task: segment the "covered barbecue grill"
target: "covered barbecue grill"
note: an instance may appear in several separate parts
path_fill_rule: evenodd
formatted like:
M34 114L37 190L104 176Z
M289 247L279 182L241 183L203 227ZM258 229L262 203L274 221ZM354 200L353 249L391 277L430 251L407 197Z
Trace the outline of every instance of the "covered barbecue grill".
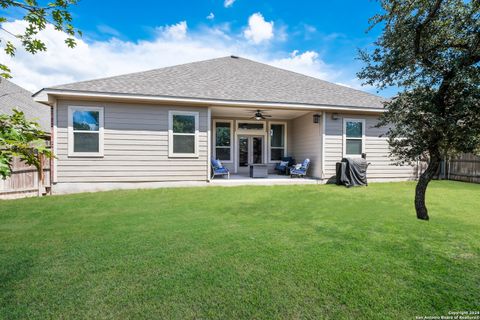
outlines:
M367 168L369 164L366 159L364 155L362 155L362 158L343 158L341 162L336 162L336 185L344 185L348 187L357 186L367 186Z

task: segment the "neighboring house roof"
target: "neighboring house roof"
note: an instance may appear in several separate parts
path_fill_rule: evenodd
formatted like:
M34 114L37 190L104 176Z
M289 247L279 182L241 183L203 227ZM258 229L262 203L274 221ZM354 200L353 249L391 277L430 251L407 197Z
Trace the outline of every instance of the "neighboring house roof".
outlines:
M34 101L31 92L5 79L1 78L0 81L0 114L12 114L12 109L16 108L17 109L24 112L27 119L36 121L41 127L45 131L50 134L50 122L51 116L50 111L50 107Z
M382 109L384 98L368 93L332 83L315 78L250 60L233 56L220 58L129 74L56 86L48 89L81 92L141 95L180 98L211 99L215 100L257 102L302 104L311 105L325 105Z

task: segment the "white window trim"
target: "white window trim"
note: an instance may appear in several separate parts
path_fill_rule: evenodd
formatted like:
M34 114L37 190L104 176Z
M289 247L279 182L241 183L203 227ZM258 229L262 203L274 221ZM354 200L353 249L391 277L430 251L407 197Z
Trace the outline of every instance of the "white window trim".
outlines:
M356 157L360 158L362 153L365 153L365 119L345 118L343 120L343 157L358 158ZM349 138L347 139L352 139L361 140L362 142L362 149L360 154L358 155L350 154L346 155L346 138L347 140L346 133L346 123L349 122L361 122L362 124L362 137L360 138Z
M236 120L236 132L238 132L240 134L254 134L263 135L265 132L266 125L266 121L248 120ZM240 123L244 123L263 124L263 129L240 129L239 126Z
M198 147L199 125L199 112L181 111L173 110L169 110L169 128L168 133L169 139L168 143L169 157L188 158L194 158L198 157ZM173 115L180 115L195 116L195 134L187 133L175 133L175 135L185 135L187 136L194 135L194 153L173 153L173 135L174 137L173 129Z
M104 107L82 106L68 106L68 157L104 157ZM98 133L99 137L99 152L74 152L74 141L73 118L73 113L76 111L99 111L99 129ZM75 132L81 132L81 130L75 130ZM84 131L87 132L94 132L90 131Z
M220 161L223 163L233 163L234 161L233 156L234 158L233 151L233 147L235 143L234 140L234 122L233 120L221 119L214 119L213 122L214 126L213 127L213 144L212 142L213 148L213 153L212 153L214 158L217 159L216 154L216 147L217 149L216 142L216 126L217 122L224 123L230 123L230 159L229 161L223 160ZM220 146L219 148L224 148L226 149L228 147L224 147Z
M272 160L271 157L271 152L272 148L271 144L271 125L274 124L279 124L284 125L284 148L283 146L284 152L283 157L287 156L288 153L287 148L287 136L288 138L287 129L287 122L283 121L269 121L268 125L268 129L267 133L268 137L268 159L269 163L277 163L280 161L278 160ZM274 147L273 147L274 150L276 148ZM277 149L281 149L279 148L277 147Z

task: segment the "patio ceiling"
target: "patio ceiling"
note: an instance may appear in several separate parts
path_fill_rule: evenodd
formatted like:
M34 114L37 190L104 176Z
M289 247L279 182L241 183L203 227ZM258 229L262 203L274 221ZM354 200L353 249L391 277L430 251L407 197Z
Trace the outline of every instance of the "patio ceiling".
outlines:
M252 117L257 109L264 111L264 114L273 116L270 119L293 119L313 111L297 110L274 109L258 108L245 108L223 107L211 107L212 117L237 118L248 118Z

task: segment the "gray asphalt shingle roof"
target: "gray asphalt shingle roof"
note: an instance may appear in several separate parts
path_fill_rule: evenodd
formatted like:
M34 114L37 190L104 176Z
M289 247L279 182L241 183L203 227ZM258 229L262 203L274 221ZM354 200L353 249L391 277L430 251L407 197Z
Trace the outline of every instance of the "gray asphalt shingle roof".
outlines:
M34 101L31 92L5 79L1 78L0 81L0 114L11 114L13 107L24 112L27 119L30 120L34 120L38 122L42 129L48 133L50 133L50 122L51 116L50 111L50 107Z
M382 103L385 99L375 95L293 72L243 58L229 57L220 58L141 72L57 86L52 89L94 92L130 94L175 97L257 102L289 103L319 105L349 106L371 108L384 108Z

